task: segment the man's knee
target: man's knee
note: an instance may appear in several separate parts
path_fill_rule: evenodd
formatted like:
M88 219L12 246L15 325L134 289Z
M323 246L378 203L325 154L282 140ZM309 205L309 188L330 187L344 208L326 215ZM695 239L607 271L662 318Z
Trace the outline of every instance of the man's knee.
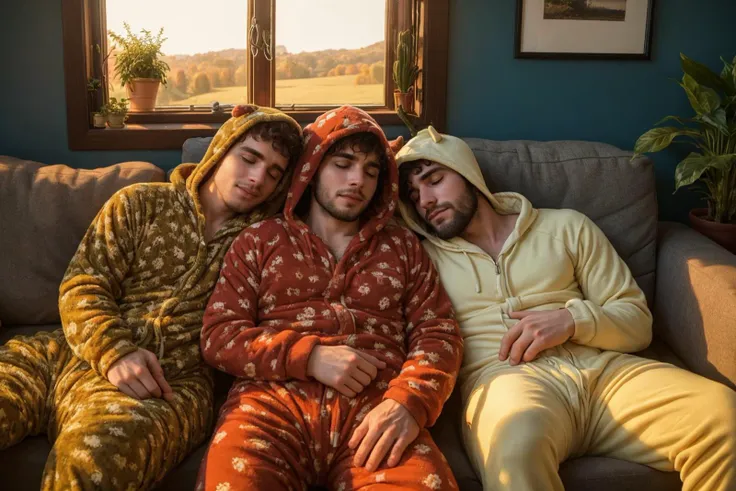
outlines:
M557 450L553 436L552 423L547 413L531 408L526 408L509 412L494 422L486 421L480 422L481 425L491 425L481 433L491 436L489 457L492 462L515 462L520 463L534 461L540 458L551 457L557 458Z
M722 448L729 448L731 454L736 448L736 392L728 387L719 383L710 382L699 395L699 399L701 407L699 411L703 416L706 422L704 437L711 437L722 441L718 444Z
M146 479L144 468L136 457L137 451L134 446L128 443L111 447L103 444L105 439L93 434L84 435L73 431L59 434L46 465L43 487L44 490L78 489L137 489Z

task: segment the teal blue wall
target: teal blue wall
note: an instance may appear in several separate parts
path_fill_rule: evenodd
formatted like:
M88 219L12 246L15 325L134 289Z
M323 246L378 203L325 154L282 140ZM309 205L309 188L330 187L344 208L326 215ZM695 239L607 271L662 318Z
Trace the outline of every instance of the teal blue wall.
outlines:
M513 56L516 0L456 0L452 2L451 20L448 113L448 130L456 135L503 139L533 139L540 140L577 139L599 141L630 149L637 137L663 116L669 114L688 114L687 102L677 85L667 79L680 76L678 56L681 51L714 67L718 67L720 55L736 55L736 30L732 27L736 14L736 0L658 0L654 44L654 58L652 62L515 60ZM61 1L26 0L22 2L5 2L0 17L0 121L0 153L50 163L64 163L79 167L96 167L126 160L148 160L168 169L179 162L180 151L160 151L70 152L67 145L61 15ZM678 157L677 151L655 156L662 218L682 220L695 201L693 193L679 192L673 196L673 173Z
M105 152L95 151L73 152L68 149L66 126L66 108L62 37L61 0L38 0L4 1L0 11L0 74L0 154L8 155L48 163L63 163L71 166L90 168L108 165L125 160L139 160L150 161L168 169L180 161L180 151L123 151Z
M657 0L652 61L562 61L513 59L516 0L461 0L452 2L448 110L448 129L455 134L501 140L514 139L549 140L585 140L606 142L625 149L632 149L637 137L667 114L691 115L685 94L671 78L680 78L679 57L680 51L721 71L720 55L731 59L736 53L736 0ZM674 169L686 148L655 155L660 214L663 219L685 220L688 210L698 202L694 193L681 190L674 195Z

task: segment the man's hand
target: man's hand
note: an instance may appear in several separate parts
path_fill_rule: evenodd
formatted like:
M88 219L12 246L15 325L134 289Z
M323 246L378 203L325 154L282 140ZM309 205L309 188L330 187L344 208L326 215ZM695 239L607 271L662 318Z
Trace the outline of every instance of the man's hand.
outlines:
M109 381L124 393L136 399L142 400L155 397L171 401L173 397L173 391L165 379L163 370L155 354L141 348L117 360L109 369L107 375Z
M307 374L323 384L333 388L347 397L354 397L364 389L377 376L378 370L387 367L384 362L370 355L346 346L321 346L317 345L312 351L308 361Z
M420 429L416 421L409 411L399 403L390 399L386 399L368 413L364 419L354 431L349 443L349 447L354 450L358 448L354 457L354 466L361 467L365 463L365 468L370 472L374 472L390 450L390 455L387 460L387 466L392 467L396 466L405 450L419 435Z
M499 354L499 360L504 361L508 358L511 365L516 365L522 361L529 362L535 359L542 351L562 344L572 337L575 330L574 319L568 309L563 309L544 311L514 312L510 313L509 318L521 320L510 329L502 338Z

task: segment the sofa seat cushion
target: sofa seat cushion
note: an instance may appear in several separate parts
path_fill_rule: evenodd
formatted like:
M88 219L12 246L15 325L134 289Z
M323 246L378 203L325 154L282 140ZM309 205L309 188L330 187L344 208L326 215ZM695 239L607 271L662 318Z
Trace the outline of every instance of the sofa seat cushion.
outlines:
M560 468L560 474L567 490L614 490L681 491L681 486L678 474L659 472L644 466L604 457L583 457L563 463ZM447 402L437 423L430 431L438 446L445 456L453 471L461 491L482 491L482 485L472 468L464 449L460 431L462 404L456 391ZM18 445L0 452L0 475L10 476L11 489L21 491L39 488L41 477L47 456L51 448L45 435L28 438ZM163 480L158 489L169 490L192 489L208 442L205 442L189 456ZM59 328L60 324L10 326L0 331L0 345L15 335L30 335L43 330L51 331ZM662 342L655 340L654 344L639 355L682 366L682 362ZM221 372L215 372L215 402L218 413L234 378Z
M98 211L111 195L127 185L142 182L162 182L165 176L163 170L148 162L128 162L97 169L76 169L61 165L47 165L0 155L0 252L3 256L0 262L0 318L3 324L45 324L59 321L58 304L58 288L63 275L85 232Z
M562 479L566 491L681 491L682 487L678 472L660 472L645 466L605 457L584 457L565 462L561 467L559 473Z

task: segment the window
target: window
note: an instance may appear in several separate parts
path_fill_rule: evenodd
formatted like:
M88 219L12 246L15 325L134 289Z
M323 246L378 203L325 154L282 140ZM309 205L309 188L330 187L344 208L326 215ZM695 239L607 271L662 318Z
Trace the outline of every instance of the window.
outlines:
M65 75L70 149L150 149L179 148L187 137L213 135L234 104L247 103L278 107L305 124L325 110L347 103L366 109L383 125L403 125L394 109L394 86L392 69L398 32L411 28L416 34L417 61L422 71L415 85L415 105L411 118L422 124L444 125L447 69L448 0L240 0L211 0L204 2L177 0L67 0L63 1ZM163 27L165 40L162 50L169 68L167 86L159 89L154 112L130 113L126 130L93 129L89 115L110 97L128 96L115 75L116 46L107 33L124 34L126 22L135 34L146 28L155 34ZM97 78L106 81L98 92L87 92L87 81ZM218 102L222 110L213 112L213 102Z
M163 59L169 66L168 84L159 88L156 104L157 110L197 107L207 110L215 100L224 106L247 102L247 40L245 34L248 28L247 3L243 0L210 0L206 2L196 2L196 16L194 2L177 0L104 0L107 33L125 34L126 23L136 35L144 28L156 36L162 27L165 40L162 47ZM108 36L106 40L107 51L110 55L106 63L109 96L127 97L127 91L122 86L115 73L116 52L114 40Z
M358 106L385 107L385 50L386 0L367 0L355 1L333 0L277 0L275 7L275 103L281 107L302 107L350 104Z

